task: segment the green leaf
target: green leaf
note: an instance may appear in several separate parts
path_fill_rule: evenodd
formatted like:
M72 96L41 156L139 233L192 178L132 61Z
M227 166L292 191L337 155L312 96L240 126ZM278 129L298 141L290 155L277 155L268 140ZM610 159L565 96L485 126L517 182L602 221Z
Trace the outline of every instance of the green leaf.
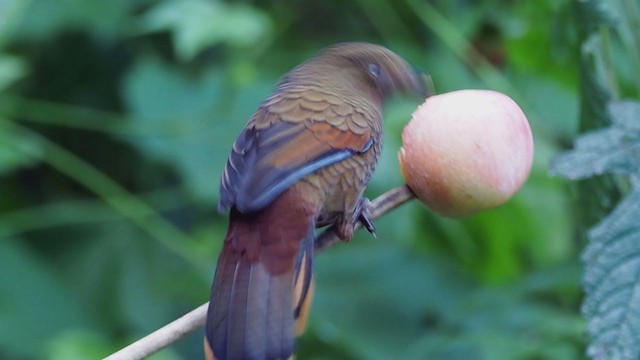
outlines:
M130 110L135 114L145 118L140 120L152 122L163 121L163 125L172 124L176 125L175 130L179 131L192 126L189 122L196 120L195 116L216 105L219 98L223 96L223 75L221 71L216 69L205 71L199 74L190 74L154 58L146 57L141 59L129 70L124 83L124 92L125 100ZM138 126L134 122L133 127Z
M559 156L551 162L551 173L575 180L582 179L607 173L630 174L637 172L640 167L640 103L632 101L610 103L610 112L613 125L607 128L586 133L577 139L574 149Z
M56 270L47 266L44 261L36 256L19 240L5 238L0 241L0 253L2 257L0 264L0 329L0 353L4 354L11 358L21 358L26 356L39 358L43 356L44 347L53 336L63 330L87 326L79 302L72 293L56 276Z
M596 32L599 26L604 25L612 26L616 24L617 18L618 16L616 12L615 5L616 1L588 0L580 1L578 8L580 21L577 23L583 27L583 31L588 32Z
M640 163L637 157L640 153L640 139L630 139L626 133L617 128L610 128L602 130L594 131L584 135L577 140L575 150L562 154L551 162L551 172L555 175L561 175L569 179L577 180L607 173L630 173L636 171Z
M610 103L608 107L613 123L626 130L640 132L640 101L633 101L627 100L625 101L619 101Z
M156 125L164 129L173 129L172 135L163 136L127 137L129 141L153 158L175 165L182 175L188 189L192 190L195 195L212 205L218 200L218 182L233 142L243 126L272 87L273 79L261 79L242 89L236 97L228 90L229 82L227 76L218 68L209 69L197 74L191 74L153 59L145 58L133 68L125 79L124 88L125 100L131 112L137 115L132 127L150 128Z
M15 82L23 77L27 74L27 67L26 63L17 57L10 56L4 55L0 55L0 93Z
M606 108L613 95L614 89L610 81L611 79L610 75L611 69L606 57L605 45L603 45L601 37L595 34L591 34L585 40L582 45L581 52L581 96L582 106L580 119L582 131L606 126L610 124L610 120L607 115Z
M584 278L584 286L587 296L583 305L583 311L589 320L588 330L592 338L588 353L593 359L630 359L640 357L640 312L638 306L640 302L640 232L638 217L640 213L640 190L637 189L622 202L611 214L589 232L590 242L583 256L584 263L588 264Z
M0 174L7 173L17 168L30 165L34 163L33 158L26 154L41 151L41 145L32 138L23 135L13 130L13 128L8 127L3 123L4 119L0 119ZM21 151L25 148L28 148L28 151Z
M48 354L47 358L50 360L70 360L97 359L101 358L111 350L106 340L94 332L84 331L68 331L57 335L49 344L48 349Z
M243 5L233 5L216 1L192 0L183 0L179 1L166 1L151 9L144 17L142 21L142 27L145 32L154 32L167 30L171 31L177 55L183 60L190 60L208 47L222 43L243 47L248 47L256 44L271 32L271 26L270 18L257 9Z
M226 160L227 150L221 146L229 133L221 127L225 123L212 115L207 119L204 114L212 113L216 106L220 107L225 96L223 92L224 78L219 70L209 70L198 76L190 76L176 69L152 59L145 59L135 66L126 78L124 87L125 99L131 111L139 117L130 126L134 128L147 128L156 125L168 129L174 129L173 136L163 136L129 137L129 141L154 158L174 164L182 174L185 181L197 196L212 201L217 201L217 181Z
M113 37L126 31L130 22L131 11L140 1L123 0L101 1L69 0L62 1L40 0L32 0L28 1L18 1L24 5L24 9L15 12L14 40L46 40L63 31L73 29L73 30L82 29L102 36Z

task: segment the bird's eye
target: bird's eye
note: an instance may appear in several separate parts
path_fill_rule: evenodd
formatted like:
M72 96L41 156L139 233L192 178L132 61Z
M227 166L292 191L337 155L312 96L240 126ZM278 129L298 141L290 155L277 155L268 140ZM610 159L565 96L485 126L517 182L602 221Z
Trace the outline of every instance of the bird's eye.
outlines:
M379 65L374 63L370 63L368 66L368 70L370 75L374 78L378 78L380 76L380 72L381 70Z

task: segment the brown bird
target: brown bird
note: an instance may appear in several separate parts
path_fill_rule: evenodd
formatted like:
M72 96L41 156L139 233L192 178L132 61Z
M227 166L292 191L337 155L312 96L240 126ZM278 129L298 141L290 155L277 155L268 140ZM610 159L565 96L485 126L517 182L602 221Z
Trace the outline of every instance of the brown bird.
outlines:
M229 229L218 261L206 323L205 351L209 359L230 360L248 359L267 360L288 358L293 354L296 320L303 322L308 307L312 281L313 253L316 227L334 225L340 239L347 241L352 238L355 223L360 220L372 232L373 226L367 215L368 201L363 198L363 192L375 168L381 152L383 135L382 110L384 100L395 91L425 94L422 80L403 59L384 47L363 43L345 43L328 48L319 55L293 69L280 80L274 93L259 107L235 142L221 181L220 210L231 210Z

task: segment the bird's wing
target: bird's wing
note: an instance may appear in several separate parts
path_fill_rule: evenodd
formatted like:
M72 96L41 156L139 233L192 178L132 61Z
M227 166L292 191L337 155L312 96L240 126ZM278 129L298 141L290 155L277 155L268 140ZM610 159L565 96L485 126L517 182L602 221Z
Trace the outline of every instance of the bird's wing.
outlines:
M320 169L348 158L356 154L366 152L373 145L372 122L379 121L380 114L375 111L367 112L337 97L315 90L280 92L268 99L255 114L235 142L221 180L220 191L220 209L224 210L233 207L244 213L260 210L270 203L280 194L298 180Z

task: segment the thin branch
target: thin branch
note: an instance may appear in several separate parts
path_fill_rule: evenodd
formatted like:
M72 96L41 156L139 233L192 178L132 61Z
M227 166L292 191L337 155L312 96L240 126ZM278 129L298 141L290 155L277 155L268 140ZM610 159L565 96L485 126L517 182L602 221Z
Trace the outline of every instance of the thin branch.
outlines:
M411 190L405 185L390 190L375 199L371 203L371 216L372 220L376 220L385 214L414 198L415 196ZM332 226L317 237L315 244L316 252L319 252L335 244L339 240ZM356 230L361 228L362 224L358 222L355 226Z
M204 326L206 318L206 314L209 303L207 302L178 319L168 324L156 331L122 349L106 358L105 360L135 359L142 359L161 350L194 331ZM385 214L414 198L413 192L405 185L389 190L371 202L371 216L372 220L378 219ZM337 243L339 239L331 226L321 234L316 241L316 250L321 251ZM357 223L356 229L362 228L361 224Z
M207 302L183 316L113 354L104 359L107 360L122 360L143 359L155 353L199 328L204 326L209 303Z

